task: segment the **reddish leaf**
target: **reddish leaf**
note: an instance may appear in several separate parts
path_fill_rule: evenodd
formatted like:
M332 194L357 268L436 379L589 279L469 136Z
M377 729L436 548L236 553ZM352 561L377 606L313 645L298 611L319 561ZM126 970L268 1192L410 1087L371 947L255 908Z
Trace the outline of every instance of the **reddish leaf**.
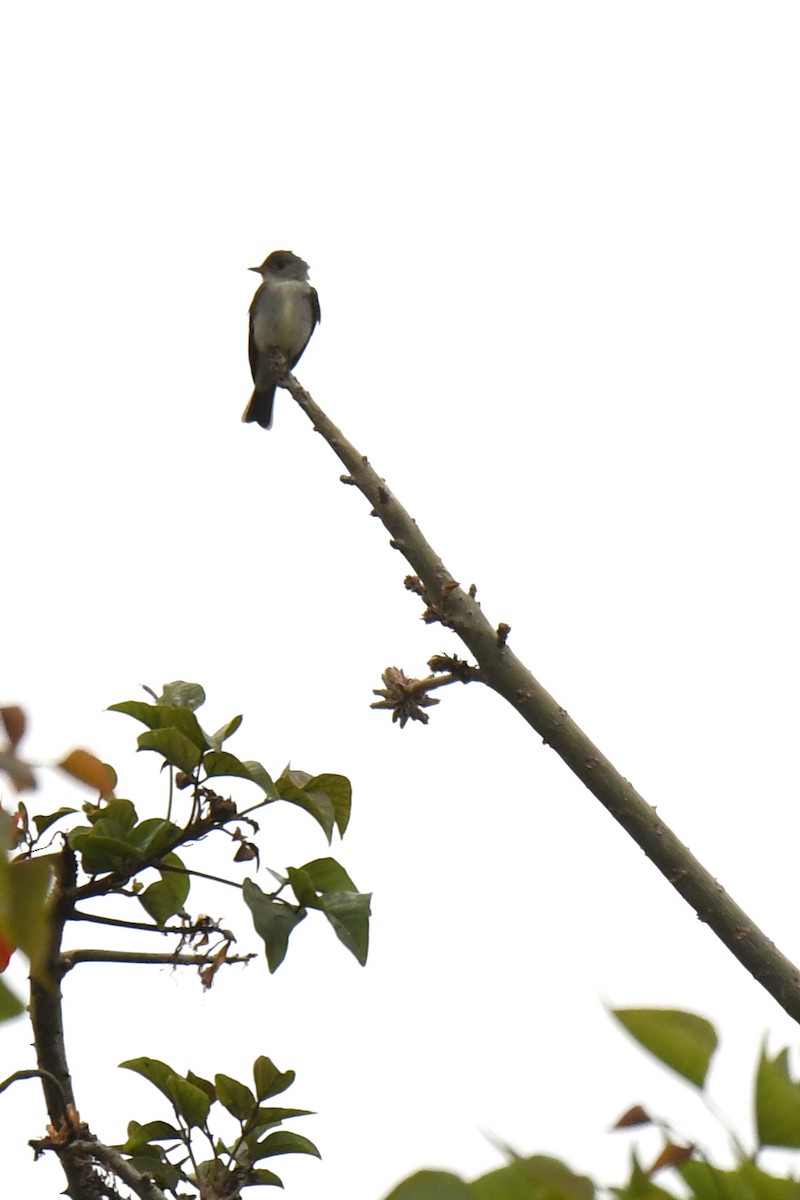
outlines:
M0 716L7 735L8 741L12 748L16 748L24 736L26 721L24 712L19 706L12 705L0 707Z
M0 935L0 974L6 970L11 957L16 949L6 938L1 932Z
M625 1112L615 1123L611 1129L619 1129L648 1124L652 1123L652 1119L646 1111L641 1105L635 1105Z
M76 749L69 752L57 765L69 775L90 787L95 788L101 796L105 797L112 794L117 781L116 774L111 766L102 762L94 755L83 749Z
M651 1177L658 1170L671 1167L678 1167L691 1158L694 1152L693 1144L686 1146L668 1142L650 1168L648 1173Z

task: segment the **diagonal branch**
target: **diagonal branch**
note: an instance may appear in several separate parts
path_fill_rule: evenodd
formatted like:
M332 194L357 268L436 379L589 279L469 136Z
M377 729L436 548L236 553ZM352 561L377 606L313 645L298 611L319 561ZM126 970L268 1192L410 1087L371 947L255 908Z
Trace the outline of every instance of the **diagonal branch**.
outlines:
M641 848L671 884L747 970L796 1021L800 1021L800 972L773 944L604 755L507 646L508 627L491 625L473 596L459 586L412 519L365 458L344 437L292 375L287 373L281 381L350 473L343 481L355 485L365 495L390 535L392 546L400 551L421 580L427 598L445 624L458 635L476 659L484 682L504 698L559 756Z
M164 1193L150 1176L137 1170L113 1148L93 1139L86 1139L72 1144L72 1151L87 1158L96 1160L130 1187L133 1192L143 1200L166 1200Z

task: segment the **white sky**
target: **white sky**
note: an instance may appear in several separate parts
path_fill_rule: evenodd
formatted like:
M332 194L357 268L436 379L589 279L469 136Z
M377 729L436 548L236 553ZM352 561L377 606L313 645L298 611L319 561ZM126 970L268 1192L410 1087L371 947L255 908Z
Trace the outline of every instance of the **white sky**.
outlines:
M320 295L323 319L297 374L388 481L461 582L476 583L487 615L512 625L511 646L787 954L800 959L795 887L798 831L797 409L800 252L800 11L794 3L404 3L28 3L5 7L0 55L5 173L1 307L5 545L3 698L30 710L29 752L44 760L82 743L115 763L141 814L158 814L164 796L155 758L130 754L138 726L102 709L175 677L206 685L206 726L246 714L231 750L266 764L349 774L355 790L352 830L333 852L374 900L371 959L364 971L310 918L274 979L262 963L222 976L210 994L165 970L81 968L65 983L67 1034L80 1109L103 1140L122 1140L125 1120L163 1116L156 1093L115 1064L145 1052L201 1074L244 1074L260 1052L299 1074L286 1102L320 1113L296 1127L318 1141L324 1159L279 1161L292 1200L378 1200L404 1173L431 1164L475 1174L500 1162L483 1132L615 1180L623 1175L628 1145L604 1132L626 1105L645 1100L695 1136L710 1136L693 1100L615 1030L602 1004L684 1006L714 1016L726 1036L715 1093L746 1132L751 1064L764 1030L782 1046L796 1031L555 757L499 700L475 687L445 695L429 726L399 730L367 706L387 664L420 675L430 654L459 649L444 631L420 624L418 602L401 587L407 569L291 399L281 392L271 434L238 422L250 392L245 317L256 279L245 270L277 247L302 254ZM26 1140L44 1132L41 1096L32 1082L0 1097L5 1182L43 1200L64 1186L54 1162L32 1166ZM326 852L310 820L293 812L264 823L265 861L280 869ZM0 1029L0 1077L33 1061L24 1022ZM253 941L234 891L194 899ZM41 793L42 811L84 797L54 778ZM211 858L219 871L233 870L221 845Z

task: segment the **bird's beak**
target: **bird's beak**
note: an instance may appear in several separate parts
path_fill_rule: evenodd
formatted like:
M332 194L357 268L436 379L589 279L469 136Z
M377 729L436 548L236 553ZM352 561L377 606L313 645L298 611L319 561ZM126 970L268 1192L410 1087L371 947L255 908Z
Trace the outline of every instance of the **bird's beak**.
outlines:
M259 267L251 267L247 269L249 270L260 274L261 272L261 268Z

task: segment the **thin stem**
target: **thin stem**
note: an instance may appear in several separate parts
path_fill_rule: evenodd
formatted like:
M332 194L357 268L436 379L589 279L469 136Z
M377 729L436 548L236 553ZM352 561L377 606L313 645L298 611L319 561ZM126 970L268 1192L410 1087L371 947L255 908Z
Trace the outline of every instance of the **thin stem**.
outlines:
M266 798L258 802L247 808L240 810L236 814L238 818L243 818L253 812L271 803L274 803L277 797L266 797Z
M147 932L153 932L161 934L179 934L186 931L182 928L177 927L159 926L145 922L129 921L124 919L107 917L96 914L82 913L74 910L67 920L77 922L83 922Z
M49 1071L31 1068L19 1070L15 1072L0 1083L0 1094L15 1082L31 1078L47 1079L59 1093L65 1114L68 1101L58 1078Z
M168 789L168 809L166 817L167 822L171 820L174 789L174 768L170 763L168 774L169 782Z
M242 884L224 878L197 870L183 867L176 867L173 865L158 861L150 864L160 871L171 871L175 873L202 878L218 883L224 884L241 890Z

